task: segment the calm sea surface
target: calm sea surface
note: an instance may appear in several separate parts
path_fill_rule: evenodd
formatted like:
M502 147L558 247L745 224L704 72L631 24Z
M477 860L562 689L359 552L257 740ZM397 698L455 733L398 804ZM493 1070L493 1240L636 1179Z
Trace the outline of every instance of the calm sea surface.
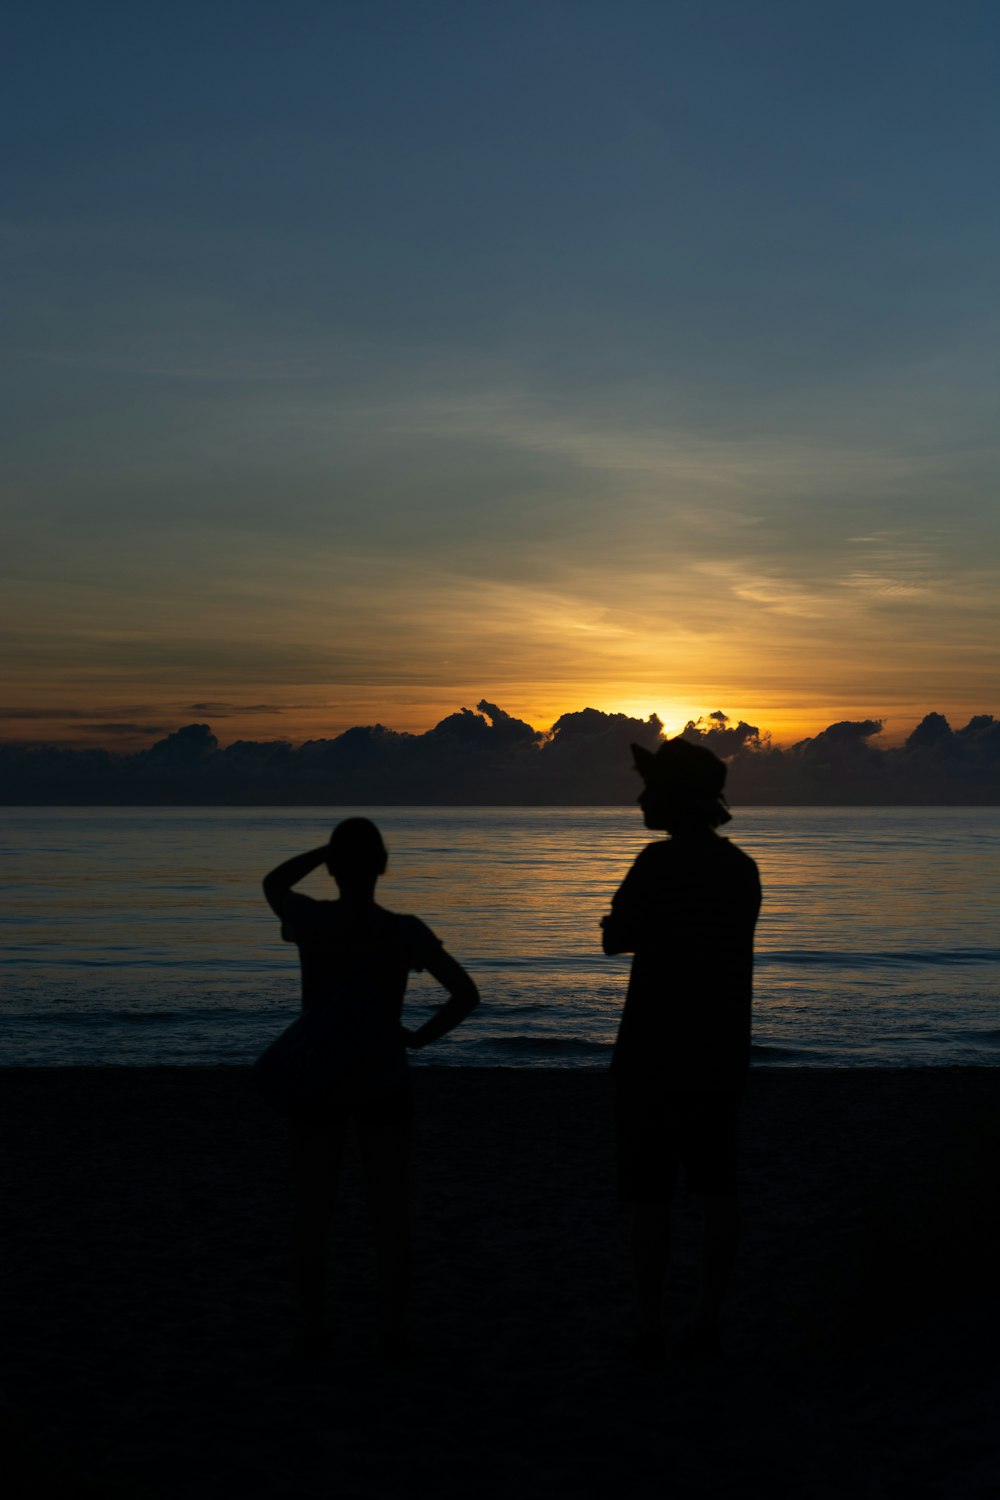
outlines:
M0 965L0 1063L39 1065L198 1065L246 1063L296 1014L298 962L260 894L260 876L281 860L324 841L337 809L2 809L3 955ZM1000 809L779 809L740 810L728 831L758 861L765 890L756 969L755 1056L762 1063L853 1066L1000 1063ZM608 1062L630 961L600 954L598 923L618 883L649 836L634 809L419 809L373 809L390 848L390 869L380 889L384 905L422 916L479 981L484 1003L471 1021L420 1059L452 1065L600 1066ZM425 976L416 976L407 1002L414 1022L440 994ZM300 888L316 895L332 894L329 878L317 873Z

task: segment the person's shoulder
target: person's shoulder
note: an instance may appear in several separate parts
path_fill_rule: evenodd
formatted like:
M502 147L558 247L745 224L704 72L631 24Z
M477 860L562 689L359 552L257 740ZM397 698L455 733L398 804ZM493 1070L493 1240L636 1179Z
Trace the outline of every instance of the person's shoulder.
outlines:
M741 863L745 866L756 868L756 863L751 856L728 838L717 835L717 843L724 852L726 857L737 863Z
M422 939L428 938L433 941L439 941L433 933L431 929L422 919L412 914L388 913L401 933L408 937Z
M426 923L413 914L403 914L390 912L384 908L380 908L391 921L397 940L402 948L409 967L423 968L434 953L442 947L441 941Z
M626 878L629 883L640 881L661 879L670 870L672 858L669 848L669 840L661 839L645 845L636 856Z
M726 838L719 838L718 842L724 852L724 856L734 874L751 883L759 884L759 871L756 861L743 850Z
M758 874L758 867L756 861L744 850L733 844L728 844L731 850L735 859L747 873Z
M310 938L327 929L336 919L335 914L339 905L336 901L314 898L300 892L290 891L283 898L280 905L279 914L282 924L282 934L286 941L297 942Z
M638 868L643 867L655 868L662 863L670 861L674 856L669 839L664 838L655 840L645 845L639 852L634 862L634 867Z

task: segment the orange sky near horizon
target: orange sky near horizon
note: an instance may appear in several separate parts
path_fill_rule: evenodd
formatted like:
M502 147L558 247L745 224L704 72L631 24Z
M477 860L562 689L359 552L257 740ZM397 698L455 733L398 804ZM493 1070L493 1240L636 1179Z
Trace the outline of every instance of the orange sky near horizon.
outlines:
M816 734L838 720L882 719L884 728L878 742L885 747L900 744L929 710L943 712L956 729L977 712L991 712L991 706L947 703L896 705L889 714L876 703L813 703L791 707L766 701L700 700L610 693L606 690L567 696L513 691L490 694L475 689L440 695L409 692L394 701L365 691L351 693L342 701L331 700L295 705L241 705L166 701L159 706L107 701L99 717L65 705L37 706L29 718L0 716L0 740L24 744L53 743L68 748L104 748L126 752L141 750L189 722L208 723L223 747L237 740L287 740L296 745L308 739L331 738L353 726L380 723L396 732L423 733L446 716L485 700L545 732L564 714L588 707L644 720L654 713L662 720L667 736L679 733L688 723L721 708L735 725L740 719L757 726L774 744L786 746Z
M898 743L929 710L944 713L956 727L996 708L996 570L990 563L956 557L945 541L917 543L903 531L858 535L843 523L800 542L790 557L773 521L741 511L652 510L640 494L628 514L643 525L643 547L620 522L625 511L595 510L590 531L561 544L431 559L408 548L406 534L348 551L321 531L313 538L163 521L155 546L142 547L136 534L115 548L96 526L47 535L34 574L13 580L4 594L15 645L0 668L0 739L138 749L190 722L209 723L220 741L328 738L354 726L379 722L396 731L424 732L446 715L485 700L545 731L564 713L589 707L644 718L655 711L671 733L713 710L756 725L777 743L790 744L843 719L883 719L885 744Z

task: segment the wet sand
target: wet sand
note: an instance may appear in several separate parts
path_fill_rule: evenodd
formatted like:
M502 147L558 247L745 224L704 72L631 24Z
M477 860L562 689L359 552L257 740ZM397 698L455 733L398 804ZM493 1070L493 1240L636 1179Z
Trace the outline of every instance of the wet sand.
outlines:
M256 1099L245 1070L0 1070L0 1159L5 1227L0 1441L8 1495L172 1497L565 1496L993 1496L1000 1492L1000 1292L1000 1070L760 1071L752 1077L743 1130L744 1242L731 1298L725 1358L710 1368L636 1369L623 1357L631 1323L626 1213L614 1200L609 1081L601 1072L417 1069L418 1135L414 1185L416 1362L405 1370L383 1368L375 1353L376 1309L369 1235L354 1155L344 1175L332 1261L333 1354L311 1370L290 1359L287 1150L283 1127ZM681 1202L669 1317L678 1325L694 1295L698 1215Z

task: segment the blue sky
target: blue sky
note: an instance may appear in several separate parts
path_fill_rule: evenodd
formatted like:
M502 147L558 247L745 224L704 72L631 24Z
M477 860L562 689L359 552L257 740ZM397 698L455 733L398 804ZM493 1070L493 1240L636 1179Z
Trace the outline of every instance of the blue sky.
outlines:
M841 717L880 715L900 734L929 707L960 715L996 708L998 563L998 13L992 4L931 4L219 4L14 5L5 24L2 90L11 153L3 213L6 604L6 734L108 742L107 723L129 744L211 702L220 737L305 736L375 719L411 729L484 696L541 724L582 705L660 713L670 726L719 706L789 737Z

